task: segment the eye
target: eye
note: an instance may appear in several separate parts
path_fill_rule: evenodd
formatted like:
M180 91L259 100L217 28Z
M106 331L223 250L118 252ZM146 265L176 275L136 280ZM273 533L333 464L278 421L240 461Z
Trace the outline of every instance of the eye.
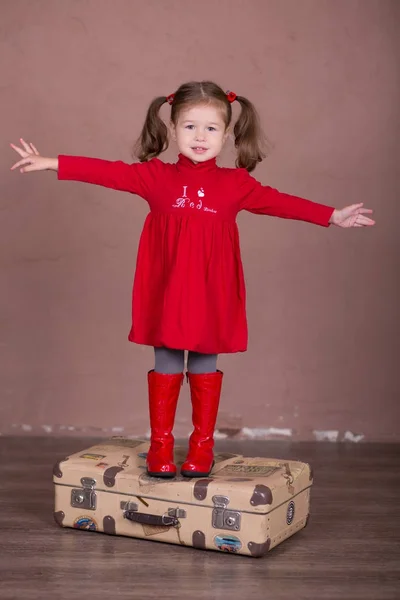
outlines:
M209 129L207 130L212 131L216 131L216 128L212 126L211 126L207 128Z
M188 125L186 125L185 128L188 129L193 129L194 127L194 125L190 124Z

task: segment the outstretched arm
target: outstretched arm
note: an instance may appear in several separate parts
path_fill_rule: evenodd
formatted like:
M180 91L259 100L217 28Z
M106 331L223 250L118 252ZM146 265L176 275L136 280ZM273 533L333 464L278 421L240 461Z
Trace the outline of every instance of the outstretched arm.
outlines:
M240 202L240 210L245 210L257 214L263 214L282 218L300 220L327 227L332 224L341 227L361 227L374 225L375 221L365 216L366 213L373 213L371 209L363 208L363 204L355 204L339 209L295 196L283 193L268 186L264 186L242 169L237 170L238 177L237 188L241 197Z
M41 156L35 146L27 143L21 139L21 148L11 143L11 147L23 158L12 166L11 170L19 168L22 173L45 170L52 170L57 171L59 180L71 180L94 184L117 190L130 192L148 200L150 191L163 169L164 164L156 158L149 162L128 164L121 161L111 161L95 158L61 155L56 158L46 158Z
M326 227L330 226L332 216L334 212L334 207L321 204L299 197L281 192L269 186L264 186L244 169L237 169L237 189L240 196L240 210L245 210L255 214L265 215L294 220L299 220Z

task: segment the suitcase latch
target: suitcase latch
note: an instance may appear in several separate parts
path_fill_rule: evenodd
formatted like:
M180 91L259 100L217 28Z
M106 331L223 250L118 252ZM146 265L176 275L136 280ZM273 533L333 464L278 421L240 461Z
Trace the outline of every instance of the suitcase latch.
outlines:
M125 511L127 510L134 511L138 511L138 504L130 501L121 501L120 504L120 508Z
M79 481L81 481L82 489L72 489L71 494L71 506L77 508L83 508L87 510L96 510L96 493L94 489L96 484L96 480L88 477L84 477Z
M186 518L187 515L185 510L184 509L176 508L169 508L168 511L168 516L174 517L178 519Z
M240 512L226 509L229 503L229 498L217 495L212 497L212 500L214 504L214 508L212 514L212 526L218 529L232 531L239 531L241 524L241 516Z

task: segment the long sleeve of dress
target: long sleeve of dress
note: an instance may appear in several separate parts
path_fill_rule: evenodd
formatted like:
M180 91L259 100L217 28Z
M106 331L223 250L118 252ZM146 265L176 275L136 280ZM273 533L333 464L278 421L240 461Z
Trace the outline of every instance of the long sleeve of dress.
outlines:
M268 215L282 218L306 221L320 226L329 227L329 220L335 208L295 196L283 193L269 186L264 186L250 175L245 169L238 169L238 189L240 196L240 210L246 210L252 213Z
M58 180L70 180L83 182L98 185L117 190L129 192L140 196L146 200L148 200L149 191L152 187L156 179L161 174L163 163L157 159L153 159L149 162L128 164L121 161L111 161L93 158L75 156L59 155Z

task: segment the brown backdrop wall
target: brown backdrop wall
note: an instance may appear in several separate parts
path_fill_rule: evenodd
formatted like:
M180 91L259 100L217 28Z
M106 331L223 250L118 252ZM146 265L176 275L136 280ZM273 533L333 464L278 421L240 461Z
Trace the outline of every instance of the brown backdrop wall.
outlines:
M130 161L130 148L141 127L148 103L155 95L171 93L183 80L210 79L249 98L257 105L272 146L270 157L256 169L256 178L281 190L340 207L360 200L376 211L377 227L367 230L325 229L302 223L240 213L239 222L244 265L248 289L249 352L220 358L219 366L226 374L219 420L220 432L262 437L280 436L298 439L400 440L398 365L399 349L398 303L399 251L398 245L399 199L399 2L384 0L209 0L201 2L190 0L68 0L2 0L0 9L1 93L0 320L0 433L78 433L143 435L148 430L146 373L153 365L153 349L129 344L131 288L138 241L147 210L145 202L134 196L72 182L58 182L54 173L21 174L8 171L15 158L7 143L23 137L35 143L43 155L78 154ZM184 386L175 429L177 436L190 432L189 394ZM233 143L229 143L220 162L224 165L234 165ZM174 160L177 152L171 147L164 160Z

